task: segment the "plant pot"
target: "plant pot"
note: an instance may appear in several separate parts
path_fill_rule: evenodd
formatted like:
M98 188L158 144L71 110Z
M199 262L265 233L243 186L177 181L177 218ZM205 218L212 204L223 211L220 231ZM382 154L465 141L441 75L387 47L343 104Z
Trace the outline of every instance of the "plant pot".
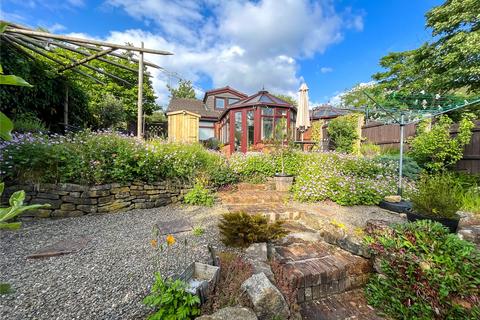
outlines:
M412 205L413 204L409 201L405 201L403 200L399 202L393 202L381 201L378 206L384 209L398 213L404 213L411 209Z
M277 191L289 191L293 183L293 181L294 177L292 175L282 174L276 174L274 177L276 188Z
M186 291L199 297L202 305L205 302L208 296L214 288L219 278L219 272L220 268L218 266L214 266L197 262L194 262L190 264L178 278L179 279L187 283L187 289Z
M412 210L407 210L406 212L408 220L409 221L414 222L412 221L423 220L430 220L441 223L443 225L449 229L450 233L456 233L460 218L460 216L456 215L456 217L452 218L440 217L425 215L415 212Z

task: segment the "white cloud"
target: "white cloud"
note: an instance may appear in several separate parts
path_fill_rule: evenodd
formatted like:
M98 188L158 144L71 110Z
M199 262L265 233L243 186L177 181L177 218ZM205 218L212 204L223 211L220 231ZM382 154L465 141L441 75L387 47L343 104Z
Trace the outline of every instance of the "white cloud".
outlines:
M105 40L117 43L130 42L138 46L140 41L146 42L144 47L172 51L174 56L162 56L146 55L147 59L195 83L208 76L214 87L229 85L250 94L256 92L264 86L268 91L288 94L294 97L303 78L298 73L300 59L305 59L324 52L328 47L342 40L346 28L357 28L354 21L358 17L351 14L351 10L341 13L337 12L330 0L311 1L307 0L262 0L253 2L237 0L230 1L204 0L197 1L189 0L178 1L156 0L106 0L106 4L117 10L122 10L132 17L143 21L148 27L148 31L136 29L111 31ZM158 97L158 102L165 105L168 101L167 83L171 82L175 85L176 79L159 70L151 70L154 77L153 82Z
M321 73L328 73L333 72L333 68L329 67L321 67L320 70Z
M46 29L53 33L62 31L66 30L66 27L64 25L57 23L54 24L50 26L47 26Z

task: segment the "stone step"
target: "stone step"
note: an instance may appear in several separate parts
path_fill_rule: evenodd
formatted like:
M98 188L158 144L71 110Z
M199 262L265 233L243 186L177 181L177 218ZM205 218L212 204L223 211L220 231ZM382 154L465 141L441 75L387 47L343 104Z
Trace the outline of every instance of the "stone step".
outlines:
M337 247L322 241L313 242L296 239L288 239L285 243L276 245L274 258L279 266L276 277L280 277L292 290L296 291L297 301L299 303L320 299L330 295L345 292L363 286L367 281L369 274L372 270L372 266L369 260L352 254Z
M366 303L363 291L364 290L358 289L334 295L322 299L309 301L302 304L300 312L303 320L342 320L346 319L365 320L382 320L384 318L376 314L374 309Z
M274 186L273 185L268 183L264 184L257 184L247 183L243 182L245 183L238 183L236 186L238 191L263 191L274 190Z
M278 204L283 204L289 201L290 196L288 192L280 192L268 190L243 190L245 191L227 192L220 192L217 194L223 205L248 205L271 204L273 203Z
M243 212L251 214L259 214L264 216L268 218L271 223L278 220L298 220L303 213L302 211L289 206L276 204L261 204L253 205L235 204L231 204L226 206L229 212Z

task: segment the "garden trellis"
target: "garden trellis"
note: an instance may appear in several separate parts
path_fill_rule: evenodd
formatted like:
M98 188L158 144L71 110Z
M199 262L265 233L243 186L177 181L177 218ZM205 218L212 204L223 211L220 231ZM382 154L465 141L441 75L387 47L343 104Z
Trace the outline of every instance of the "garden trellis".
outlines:
M402 196L403 181L404 133L404 127L409 124L417 123L423 120L456 110L477 105L480 105L480 97L466 99L458 96L434 94L428 94L423 91L418 94L406 95L407 94L393 93L387 95L383 102L380 102L365 91L363 92L374 105L365 107L366 118L381 122L387 124L398 124L400 127L400 150L398 180L398 195Z
M122 45L95 40L61 35L35 30L16 24L10 22L0 21L1 30L0 35L0 45L6 45L30 59L36 59L34 54L41 56L61 66L56 70L60 74L68 70L70 70L97 83L106 84L95 76L95 74L101 74L127 85L132 86L135 85L119 76L110 73L102 69L92 66L87 62L98 60L138 74L137 126L137 135L140 139L143 135L143 77L145 70L144 66L160 69L164 69L159 66L151 62L144 60L144 53L160 55L172 55L173 53L166 51L145 48L142 41L140 47L129 45ZM138 70L108 59L108 56L124 59L138 63ZM57 47L86 57L78 60L62 54L51 49ZM64 122L66 128L68 125L68 89L66 93L64 107ZM92 71L92 75L80 69L80 67L87 68ZM138 53L138 58L134 58L134 53ZM69 59L69 63L64 61ZM124 51L120 54L118 51Z

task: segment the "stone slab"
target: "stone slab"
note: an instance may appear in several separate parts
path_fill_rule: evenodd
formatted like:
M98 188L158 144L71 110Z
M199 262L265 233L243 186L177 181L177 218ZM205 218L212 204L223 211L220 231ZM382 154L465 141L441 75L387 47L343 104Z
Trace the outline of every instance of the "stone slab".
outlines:
M191 231L192 229L192 224L190 220L188 219L174 219L174 220L158 222L156 225L157 226L159 231L160 231L160 235L174 234Z
M27 258L31 259L44 258L58 256L67 254L76 253L80 251L85 248L91 239L86 237L71 239L67 239L59 241L53 244L40 249L27 256Z

